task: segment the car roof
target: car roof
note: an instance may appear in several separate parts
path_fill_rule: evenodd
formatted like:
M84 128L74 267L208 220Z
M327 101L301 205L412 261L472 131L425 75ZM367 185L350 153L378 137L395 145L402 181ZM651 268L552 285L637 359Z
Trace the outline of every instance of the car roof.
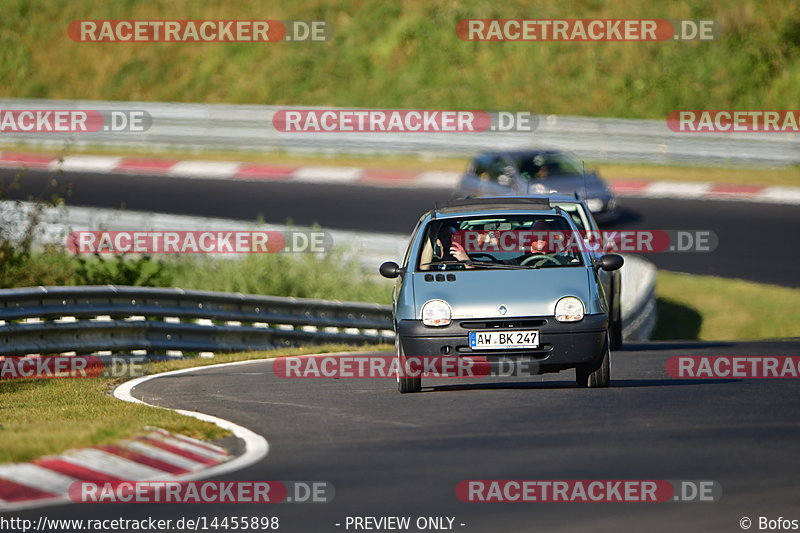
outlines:
M506 155L514 157L534 157L538 155L549 155L566 154L567 152L562 150L548 149L522 149L520 150L510 150L490 151L482 152L474 158L477 159L482 157L493 156Z
M463 200L479 200L507 198L520 198L534 200L545 200L550 202L581 204L585 205L584 200L574 195L561 194L557 193L550 194L526 195L509 195L487 196L467 197Z
M504 211L513 210L517 211L522 210L529 211L550 211L554 208L550 205L550 199L546 197L526 197L501 196L497 197L486 197L470 198L448 201L448 202L436 205L432 213L434 218L439 214L448 214L479 211Z

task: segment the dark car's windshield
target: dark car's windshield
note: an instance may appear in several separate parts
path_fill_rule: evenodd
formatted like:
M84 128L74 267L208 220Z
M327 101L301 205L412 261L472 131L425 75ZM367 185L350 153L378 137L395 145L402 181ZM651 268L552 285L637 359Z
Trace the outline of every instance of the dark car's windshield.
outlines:
M527 269L583 266L581 235L572 230L567 220L561 215L493 215L476 217L452 218L431 221L426 228L418 263L418 270L509 269Z
M563 175L580 175L582 172L581 164L573 158L566 154L560 153L529 153L515 156L514 161L521 176L526 180L537 179L543 179L549 177Z

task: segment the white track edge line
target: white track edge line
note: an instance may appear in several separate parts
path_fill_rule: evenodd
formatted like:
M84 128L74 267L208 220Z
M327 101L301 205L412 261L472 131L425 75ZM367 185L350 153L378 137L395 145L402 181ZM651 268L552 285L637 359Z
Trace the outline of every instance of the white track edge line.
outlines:
M230 460L200 471L176 476L171 479L178 480L190 480L228 473L244 468L253 464L264 458L269 453L269 443L264 437L244 427L227 420L203 413L162 407L142 401L132 395L132 389L139 385L156 378L198 371L203 369L216 368L260 362L269 361L270 358L252 360L201 366L160 373L133 379L118 386L113 392L113 396L120 400L173 411L182 415L191 417L214 424L233 433L236 437L242 439L245 444L244 453Z

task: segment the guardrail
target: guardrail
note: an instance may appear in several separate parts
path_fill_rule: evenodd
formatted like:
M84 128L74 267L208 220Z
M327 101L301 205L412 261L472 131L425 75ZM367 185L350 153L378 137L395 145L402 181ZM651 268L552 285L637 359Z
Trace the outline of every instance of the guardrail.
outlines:
M623 338L627 341L639 342L649 340L655 328L657 321L656 289L657 269L652 263L635 255L625 254L625 262L621 271L622 285L621 304L623 327Z
M108 286L34 287L0 290L0 356L72 353L80 354L146 351L179 355L189 353L244 351L305 344L344 343L376 344L393 342L391 307L387 305L197 291L171 288ZM622 300L625 340L647 340L655 324L655 268L646 261L629 257L625 265Z
M151 352L226 352L323 343L393 343L391 308L385 305L170 289L117 286L87 286L83 287L37 287L0 290L0 355L54 354L74 352L80 354L111 351L117 353L140 350Z
M468 156L482 150L513 149L540 146L570 150L589 160L634 161L651 163L754 164L785 165L800 163L800 136L790 133L677 133L668 129L665 120L616 119L550 115L540 116L535 132L431 133L282 133L272 127L272 116L282 108L277 106L173 103L16 99L2 99L0 109L22 109L145 110L152 116L152 126L145 132L98 132L74 135L66 133L20 133L0 134L0 142L60 146L68 141L80 146L122 146L154 149L227 150L280 150L293 152L352 153L409 153L427 156ZM298 109L316 109L311 107L291 106Z

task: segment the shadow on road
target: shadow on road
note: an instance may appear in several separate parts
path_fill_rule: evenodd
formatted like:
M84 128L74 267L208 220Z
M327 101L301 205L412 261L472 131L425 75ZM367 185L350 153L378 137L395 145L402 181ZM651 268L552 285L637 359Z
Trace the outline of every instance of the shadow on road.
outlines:
M448 385L438 385L430 387L423 387L423 392L446 392L470 390L493 390L558 389L577 389L577 385L572 381L521 382L489 382L467 384L463 383ZM730 379L680 379L659 378L655 379L612 379L611 388L669 387L674 386L691 386L732 383L742 380Z
M619 207L613 215L598 219L598 225L603 229L609 229L618 228L620 226L624 227L628 225L637 223L641 220L641 216L638 212L626 207Z
M695 309L664 298L657 298L657 306L658 322L652 337L655 340L671 340L675 339L690 340L695 340L699 338L702 322L702 317Z
M652 351L687 350L695 350L721 348L736 346L739 342L711 341L672 340L670 341L654 341L637 343L635 342L626 342L620 350L616 350L611 354L621 352Z

